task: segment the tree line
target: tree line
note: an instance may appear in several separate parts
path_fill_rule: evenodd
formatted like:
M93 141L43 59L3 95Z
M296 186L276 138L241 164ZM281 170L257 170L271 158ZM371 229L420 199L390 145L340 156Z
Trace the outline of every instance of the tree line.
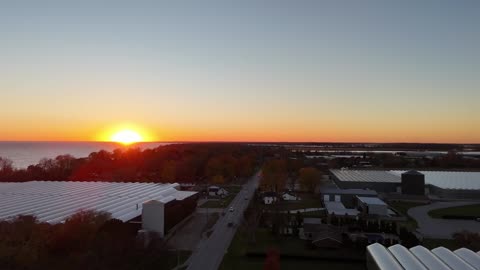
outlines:
M19 216L13 219L0 221L0 269L26 269L30 270L43 269L70 269L74 270L97 269L171 269L176 263L165 242L153 234L149 235L149 241L144 237L137 236L137 228L131 224L115 219L111 219L109 213L87 211L77 213L67 219L64 223L52 224L39 222L34 216Z
M309 166L309 164L300 159L282 158L274 158L265 162L262 168L262 176L260 184L263 191L268 191L281 192L285 190L289 190L294 191L297 183L298 183L302 190L313 193L321 183L321 178L326 173L313 166Z
M221 182L228 182L251 176L261 160L263 148L241 144L173 144L150 149L128 148L115 150L111 152L103 150L91 153L87 158L76 158L68 154L58 156L52 159L44 158L37 164L29 166L25 169L18 169L14 167L11 160L0 157L0 181L7 182L39 180L70 181L110 181L166 182L195 183L200 181Z

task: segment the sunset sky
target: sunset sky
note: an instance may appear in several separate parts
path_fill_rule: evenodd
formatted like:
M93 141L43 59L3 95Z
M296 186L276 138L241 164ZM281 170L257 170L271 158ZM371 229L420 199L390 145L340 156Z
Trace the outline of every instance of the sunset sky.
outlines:
M105 140L112 132L122 129L136 129L146 140L157 141L351 141L374 142L437 142L480 143L480 1L266 1L206 1L127 1L66 1L0 1L0 140L82 140Z

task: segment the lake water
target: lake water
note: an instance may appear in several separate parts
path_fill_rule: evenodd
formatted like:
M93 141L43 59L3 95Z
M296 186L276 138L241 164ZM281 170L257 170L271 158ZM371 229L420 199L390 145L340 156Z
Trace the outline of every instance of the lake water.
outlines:
M0 142L0 157L8 158L12 160L16 168L25 168L32 164L36 164L43 158L54 158L59 155L69 154L77 158L86 157L91 153L101 150L113 151L115 149L125 147L119 144L110 142ZM371 150L355 150L351 151L345 150L318 150L315 152L332 155L339 154L344 155L348 153L356 155L361 155L364 153L389 153L394 154L398 152L403 152L412 155L440 155L448 153L444 151L393 151ZM167 145L172 143L152 142L135 144L134 147L138 147L142 149L153 148L163 145ZM472 155L479 156L480 152L459 152L459 154L468 155Z
M0 142L0 157L8 158L13 161L13 165L17 168L25 168L31 165L36 164L43 158L56 158L58 155L69 154L77 158L86 157L91 153L101 150L113 151L114 149L126 147L116 143L106 142ZM149 142L147 143L139 143L132 146L143 149L150 148L154 148L162 145L166 145L171 143Z

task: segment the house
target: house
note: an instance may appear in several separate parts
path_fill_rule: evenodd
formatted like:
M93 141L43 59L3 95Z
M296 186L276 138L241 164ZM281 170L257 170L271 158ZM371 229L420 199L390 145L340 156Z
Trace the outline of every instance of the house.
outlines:
M290 194L286 192L282 194L282 199L286 201L293 201L300 200L300 198L294 195Z
M277 197L278 197L276 192L265 192L261 195L263 196L263 200L264 204L272 204L276 202L277 202Z
M335 226L328 224L322 224L321 219L317 218L305 218L303 222L303 228L301 228L299 236L300 236L300 239L311 241L314 246L322 248L338 248L343 245L343 241L342 230Z
M219 196L223 197L228 195L228 191L226 189L216 186L210 186L208 189L208 195L211 196Z

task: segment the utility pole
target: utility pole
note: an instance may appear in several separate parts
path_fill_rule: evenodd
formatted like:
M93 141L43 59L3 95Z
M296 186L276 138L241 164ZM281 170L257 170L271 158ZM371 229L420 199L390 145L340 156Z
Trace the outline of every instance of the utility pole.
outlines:
M180 262L180 251L181 250L177 249L177 268L179 266Z
M205 183L206 189L205 188L206 192L206 201L207 199L206 203L208 203L209 195L208 178L209 177L204 176ZM208 225L209 218L208 207L206 207L206 222Z

